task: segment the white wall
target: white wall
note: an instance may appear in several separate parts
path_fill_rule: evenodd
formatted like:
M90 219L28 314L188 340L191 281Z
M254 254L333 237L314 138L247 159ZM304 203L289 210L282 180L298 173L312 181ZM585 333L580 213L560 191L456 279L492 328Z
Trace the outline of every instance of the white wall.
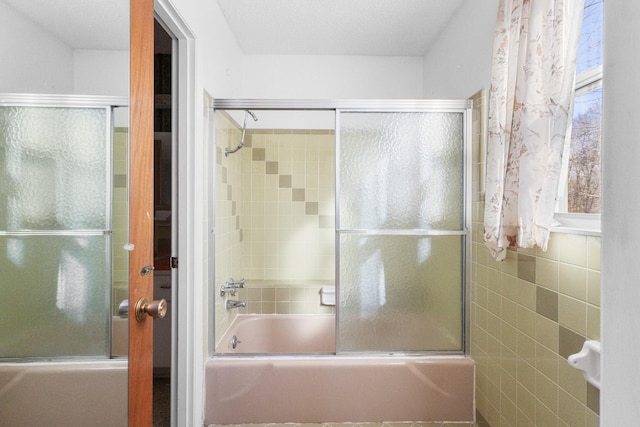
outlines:
M481 89L489 87L494 28L497 14L498 0L468 0L452 19L445 29L424 56L424 98L432 99L447 98L466 99Z
M11 7L0 0L0 52L2 52L2 64L0 68L0 93L31 93L62 94L73 93L73 52L71 48L55 38Z
M74 85L73 93L80 95L115 96L129 99L129 77L130 73L129 66L130 55L128 50L98 50L78 49L73 52L74 57L73 70ZM114 110L114 126L128 127L128 108L119 108Z
M197 62L199 86L216 98L260 98L293 99L376 98L422 98L422 57L401 57L270 55L243 55L216 2L185 0L171 1L197 37Z
M74 50L10 6L0 0L0 50L4 58L0 67L0 93L76 94L91 95L128 96L129 70L129 51L81 50Z
M640 1L605 1L604 69L603 74L604 89L603 182L602 242L602 362L600 404L601 426L610 427L638 425L640 418L640 406L638 402L638 390L640 386L640 366L637 356L640 352L640 276L634 261L640 252L640 193L635 189L640 180L640 110L637 105L640 94L640 79L637 74L640 67L640 32L637 27L640 20Z
M347 56L314 55L243 55L242 97L262 99L268 98L277 99L347 99L370 98L422 98L422 57Z
M196 61L197 71L196 94L202 94L204 89L215 98L240 98L242 53L222 14L217 2L200 0L172 0L172 4L182 17L196 37Z
M128 97L129 91L129 51L101 50L76 50L73 52L74 64L73 68L74 86L74 94L92 95L121 96Z

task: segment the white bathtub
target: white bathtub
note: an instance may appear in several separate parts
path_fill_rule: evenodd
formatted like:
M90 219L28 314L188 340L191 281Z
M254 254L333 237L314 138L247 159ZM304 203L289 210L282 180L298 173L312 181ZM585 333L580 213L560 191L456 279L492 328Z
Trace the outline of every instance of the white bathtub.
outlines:
M127 425L127 361L104 360L106 361L35 363L0 363L0 426L99 426L110 427Z
M464 356L377 356L358 357L307 354L303 355L236 356L228 355L210 358L205 365L206 400L205 405L205 424L298 423L352 422L434 422L438 421L469 422L474 421L474 385L475 365L471 358ZM231 336L236 335L241 342L236 348L236 352L258 353L276 350L273 343L283 343L285 353L324 352L335 352L334 340L329 347L313 347L291 348L293 342L304 341L303 337L332 337L328 331L321 332L330 322L317 315L276 315L252 316L246 315L238 318L220 342L218 351L229 351ZM292 323L281 329L286 331L281 337L272 326L288 321ZM260 348L250 341L267 341L267 348ZM248 325L254 328L257 333L247 330Z

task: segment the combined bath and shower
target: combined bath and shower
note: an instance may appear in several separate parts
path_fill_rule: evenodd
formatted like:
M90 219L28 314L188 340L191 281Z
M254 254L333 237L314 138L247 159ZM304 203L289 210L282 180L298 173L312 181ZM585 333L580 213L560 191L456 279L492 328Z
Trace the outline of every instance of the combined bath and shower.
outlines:
M241 149L244 145L245 135L246 130L247 116L250 115L254 121L258 121L257 117L253 112L249 110L245 110L245 114L244 119L242 130L241 140L239 144L236 148L233 149L225 148L225 156L229 156L228 155L236 152Z

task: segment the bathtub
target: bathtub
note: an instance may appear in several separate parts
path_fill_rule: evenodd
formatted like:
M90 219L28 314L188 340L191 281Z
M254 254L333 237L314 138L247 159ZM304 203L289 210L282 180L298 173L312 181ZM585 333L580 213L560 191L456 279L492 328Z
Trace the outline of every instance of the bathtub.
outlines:
M0 363L0 426L17 426L56 425L63 426L126 426L128 421L127 410L127 360L106 360L98 361Z
M474 422L474 386L475 366L473 360L466 356L402 356L398 355L362 356L339 356L328 354L335 351L334 340L327 345L335 329L331 315L239 315L220 342L216 351L221 354L208 359L205 365L205 424L301 423L356 422ZM295 347L292 343L303 342L309 337L315 337L325 344L311 347ZM255 355L259 353L277 351L274 343L281 343L283 355ZM230 342L234 334L240 342L233 350ZM280 337L273 327L279 324L284 332ZM264 349L251 340L267 344ZM289 353L319 353L294 355Z
M244 315L240 314L234 320L216 347L216 353L232 353L236 354L259 353L335 353L335 316L331 314L298 315L292 314ZM239 341L234 348L233 343L233 336Z

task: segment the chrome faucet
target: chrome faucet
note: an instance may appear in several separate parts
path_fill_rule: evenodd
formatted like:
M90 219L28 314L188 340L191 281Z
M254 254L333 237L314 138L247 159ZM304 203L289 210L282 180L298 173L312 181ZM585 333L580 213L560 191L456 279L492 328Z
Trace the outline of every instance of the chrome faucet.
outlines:
M242 301L232 300L226 300L226 307L227 309L238 308L246 307L246 303Z
M238 290L239 289L244 288L244 284L245 282L244 278L237 281L231 278L221 286L220 291L220 296L225 296L226 292L229 292L231 296L235 296Z

